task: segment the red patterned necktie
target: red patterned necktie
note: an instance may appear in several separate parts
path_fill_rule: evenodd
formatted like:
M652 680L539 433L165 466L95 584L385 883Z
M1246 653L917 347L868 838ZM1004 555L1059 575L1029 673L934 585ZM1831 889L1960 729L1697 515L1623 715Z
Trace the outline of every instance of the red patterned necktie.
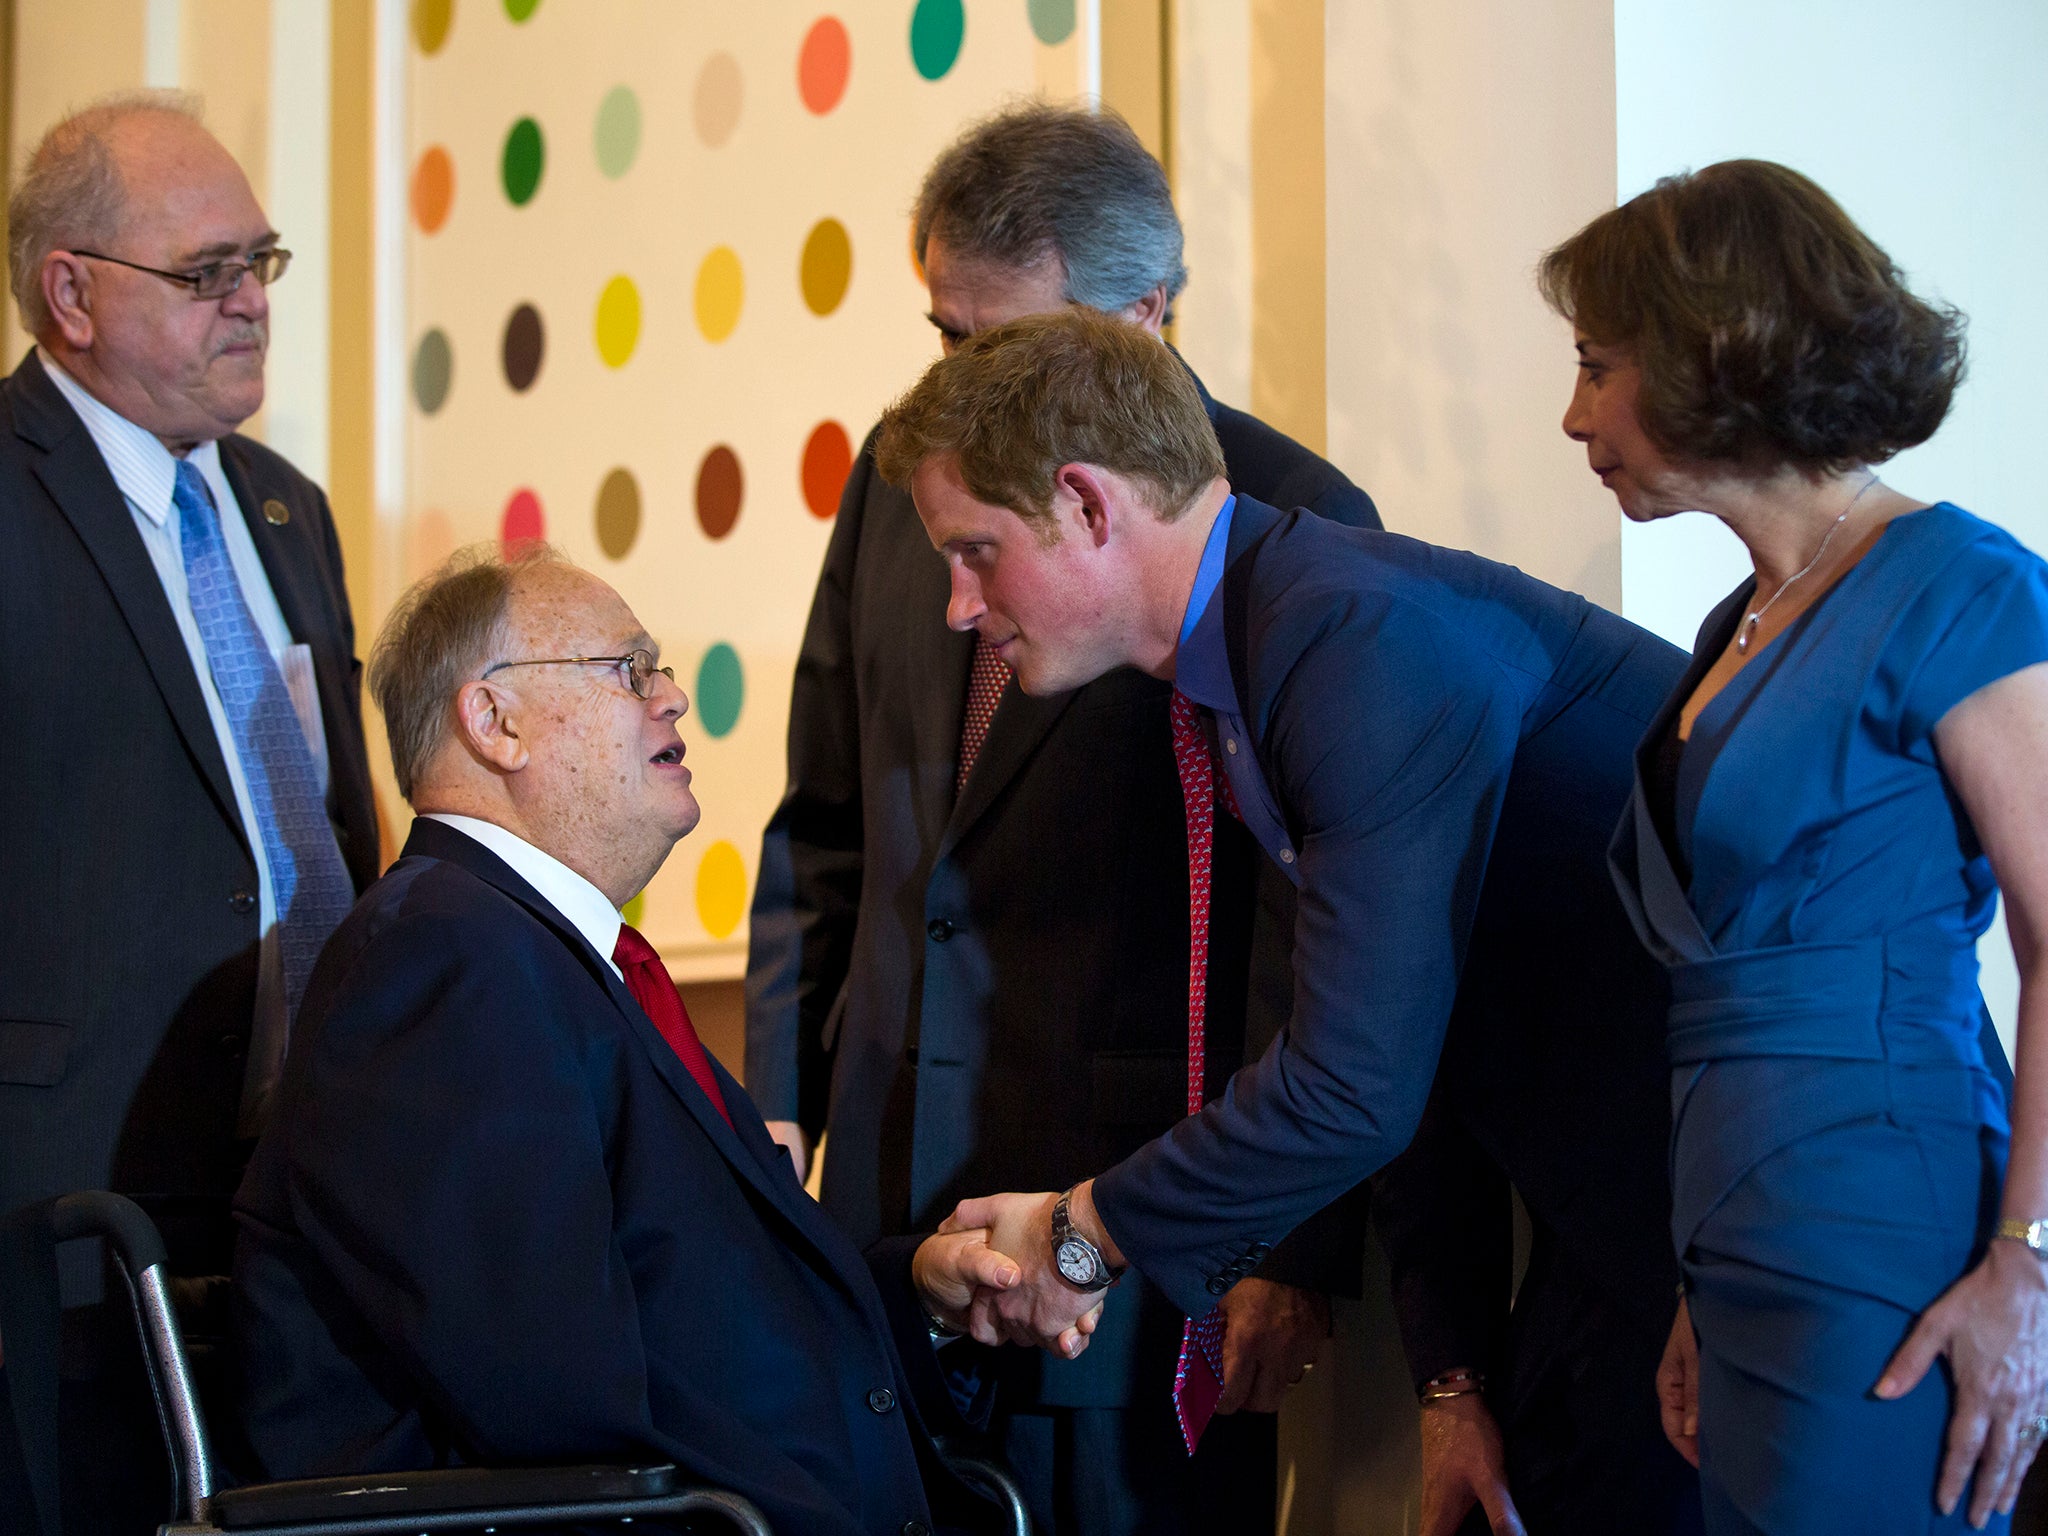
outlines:
M731 1118L707 1055L673 981L652 945L633 927L622 923L613 956L631 993L723 1119L731 1126Z
M966 694L956 779L956 796L964 786L984 742L1002 695L1012 676L1012 670L978 633Z
M1189 867L1189 972L1187 1064L1188 1114L1199 1113L1204 1104L1206 986L1215 808L1219 797L1234 815L1235 802L1227 782L1220 777L1193 702L1176 688L1170 706L1173 745L1184 799ZM1223 1313L1218 1309L1186 1324L1173 1387L1177 1418L1190 1456L1194 1451L1223 1391Z

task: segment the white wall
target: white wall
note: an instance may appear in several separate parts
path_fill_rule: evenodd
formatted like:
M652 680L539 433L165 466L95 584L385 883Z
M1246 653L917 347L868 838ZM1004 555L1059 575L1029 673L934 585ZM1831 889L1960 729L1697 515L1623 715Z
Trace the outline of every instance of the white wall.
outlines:
M1886 482L1916 497L1952 500L2008 528L2036 549L2048 550L2048 498L2039 484L2038 434L2048 410L2048 304L2043 301L2042 251L2048 248L2048 7L2035 0L1987 0L1939 9L1904 0L1614 0L1617 190L1623 200L1670 172L1743 155L1778 160L1816 179L1901 264L1918 290L1959 305L1970 317L1971 374L1938 437L1885 467ZM1703 614L1748 572L1741 546L1717 522L1696 516L1622 530L1623 612L1688 648ZM2009 1041L2017 984L2002 929L1984 943L1985 991Z

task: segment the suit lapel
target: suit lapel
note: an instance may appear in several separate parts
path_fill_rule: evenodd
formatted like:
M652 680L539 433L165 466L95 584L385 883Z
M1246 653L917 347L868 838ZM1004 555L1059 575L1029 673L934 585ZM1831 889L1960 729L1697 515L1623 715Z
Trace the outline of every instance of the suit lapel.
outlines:
M950 582L944 560L933 550L907 493L878 480L871 513L888 519L888 570L880 587L901 596L892 602L890 647L900 649L910 662L899 675L911 679L907 701L911 724L913 795L922 847L938 844L954 808L954 783L964 711L965 694L974 652L974 635L952 631L945 622Z
M136 530L128 506L89 433L45 373L38 356L31 354L15 373L17 433L44 454L34 462L35 473L96 564L123 615L169 713L236 836L248 845L227 769L191 660L155 567Z
M255 511L266 503L260 497L264 488L255 483L240 445L231 437L220 440L221 466L237 501L285 623L294 641L308 642L321 630L317 618L320 608L316 594L306 590L306 584L317 579L313 562L292 558L287 543L306 537L303 521L274 525Z
M943 859L1018 773L1074 698L1074 693L1037 697L1026 694L1012 682L1005 690L974 767L953 805L937 855Z

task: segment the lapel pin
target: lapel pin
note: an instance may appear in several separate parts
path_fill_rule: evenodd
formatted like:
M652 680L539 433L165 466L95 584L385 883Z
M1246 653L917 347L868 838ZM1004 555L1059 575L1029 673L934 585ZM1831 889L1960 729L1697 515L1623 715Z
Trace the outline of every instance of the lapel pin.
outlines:
M273 498L265 500L262 505L262 512L267 522L274 526L282 526L288 523L290 518L290 509L284 502Z

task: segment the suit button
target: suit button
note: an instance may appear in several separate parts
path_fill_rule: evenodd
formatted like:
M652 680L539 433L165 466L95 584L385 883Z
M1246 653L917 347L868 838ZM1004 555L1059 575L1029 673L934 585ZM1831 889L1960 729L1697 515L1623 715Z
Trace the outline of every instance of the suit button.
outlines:
M943 918L938 918L929 922L927 928L928 937L935 942L942 943L947 942L954 935L955 927L951 921Z
M895 1407L896 1399L894 1392L887 1388L876 1388L867 1395L868 1406L877 1414L887 1414Z
M914 1519L905 1522L901 1528L902 1536L931 1536L931 1529L924 1521Z
M231 1034L220 1037L218 1044L223 1056L233 1057L243 1053L246 1045L245 1038L238 1035Z
M235 891L229 898L230 910L239 915L245 915L255 910L257 906L256 897L246 891Z
M1228 1291L1231 1287L1231 1280L1222 1275L1210 1278L1206 1283L1206 1289L1210 1295L1220 1296Z
M1279 858L1282 863L1292 865L1295 861L1296 856L1292 848L1283 848L1279 853Z

